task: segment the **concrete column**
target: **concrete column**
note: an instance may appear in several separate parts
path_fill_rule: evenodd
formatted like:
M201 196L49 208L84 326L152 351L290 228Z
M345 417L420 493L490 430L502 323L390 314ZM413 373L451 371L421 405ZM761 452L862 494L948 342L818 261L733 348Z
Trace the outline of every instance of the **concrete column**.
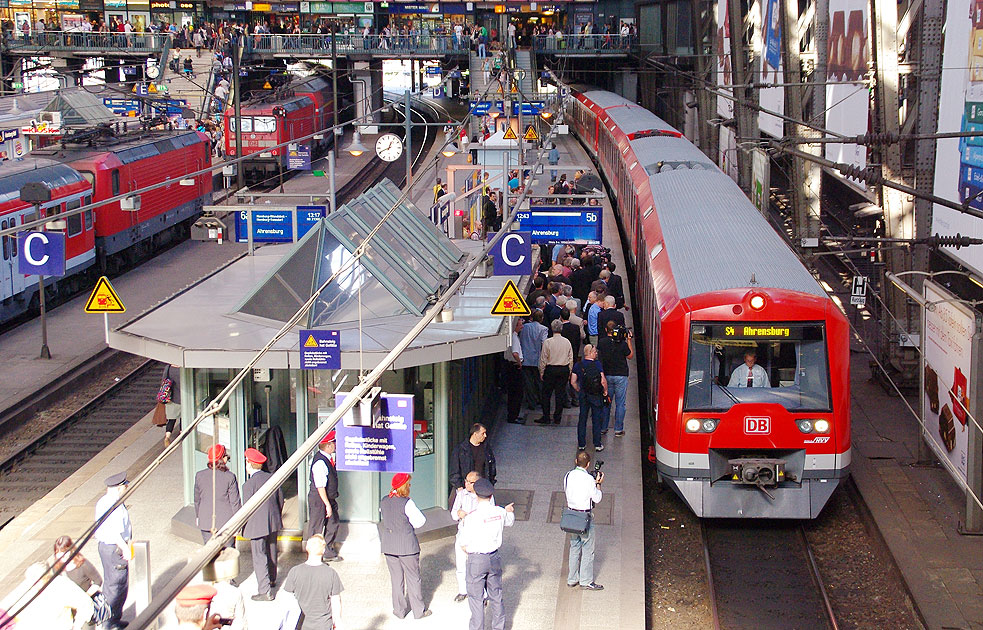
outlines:
M180 376L181 380L181 429L193 420L196 414L194 386L195 382L194 370L190 368L181 368ZM195 449L194 438L193 436L182 443L182 453L184 505L193 505L193 498L195 469L194 456Z
M449 366L447 362L434 363L434 425L435 477L436 498L438 506L448 509L447 501L449 494L449 451L451 447L449 439L450 415Z
M370 113L380 108L382 104L382 81L381 62L355 62L353 69L353 85L355 104L355 119L360 122L360 131L364 134L378 134L379 114L370 115Z
M314 372L306 370L294 370L297 386L295 391L296 411L295 418L296 426L297 444L299 444L309 436L308 415L308 404L307 395L309 384L308 379L313 380ZM308 511L307 496L309 489L309 477L305 466L297 469L298 493L297 499L298 507L298 520L296 528L303 530L306 524ZM296 444L291 446L288 450L296 449Z

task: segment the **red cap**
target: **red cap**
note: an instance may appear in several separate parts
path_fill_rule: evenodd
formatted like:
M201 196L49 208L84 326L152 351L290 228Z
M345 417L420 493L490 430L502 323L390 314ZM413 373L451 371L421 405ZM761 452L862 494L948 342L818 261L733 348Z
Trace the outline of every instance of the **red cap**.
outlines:
M226 449L224 445L218 444L209 448L207 452L208 460L209 463L213 463L220 459L224 458L226 455Z
M336 434L335 430L330 430L327 434L321 441L320 444L325 444L336 440Z
M205 604L208 605L217 593L217 591L213 586L205 584L197 584L184 587L175 598L178 605L189 607Z
M399 488L406 484L411 478L410 474L406 473L397 473L393 475L391 482L391 486L394 490Z
M245 450L244 455L246 460L257 465L261 465L267 461L267 457L262 454L261 452L254 448L249 448Z

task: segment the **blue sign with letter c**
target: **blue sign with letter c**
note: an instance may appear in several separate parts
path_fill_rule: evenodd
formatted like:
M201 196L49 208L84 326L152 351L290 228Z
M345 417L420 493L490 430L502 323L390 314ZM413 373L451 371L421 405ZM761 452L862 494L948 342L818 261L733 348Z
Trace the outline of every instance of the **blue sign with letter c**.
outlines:
M66 237L64 233L58 232L22 232L17 236L20 254L18 258L18 273L28 275L64 276L66 263Z
M524 275L529 273L531 269L531 256L532 234L528 231L507 232L491 253L494 258L494 266L493 275Z

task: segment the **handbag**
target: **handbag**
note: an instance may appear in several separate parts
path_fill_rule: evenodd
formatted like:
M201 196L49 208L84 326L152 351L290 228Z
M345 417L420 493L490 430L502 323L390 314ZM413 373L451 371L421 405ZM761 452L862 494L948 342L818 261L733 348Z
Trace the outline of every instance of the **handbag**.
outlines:
M167 423L166 404L162 402L157 402L153 416L152 421L155 426L165 426Z
M102 591L100 591L91 596L94 606L92 621L97 624L108 622L112 615L112 610Z
M560 527L563 532L579 535L584 534L590 526L592 517L590 511L585 511L575 510L566 506L562 512L560 523Z
M171 393L173 382L170 378L165 377L162 382L157 395L156 399L158 403L167 403L171 401Z

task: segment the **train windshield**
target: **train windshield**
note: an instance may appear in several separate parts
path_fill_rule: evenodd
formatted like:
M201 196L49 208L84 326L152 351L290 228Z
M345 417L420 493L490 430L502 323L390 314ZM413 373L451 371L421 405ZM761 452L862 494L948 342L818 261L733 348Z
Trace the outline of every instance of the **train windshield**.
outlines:
M691 325L686 389L684 410L713 410L724 411L739 403L776 403L791 411L830 411L829 371L824 323L786 323L696 322Z
M272 133L276 131L276 119L272 116L257 116L253 117L242 117L242 131L249 133ZM230 129L233 133L236 129L235 118L230 116Z

